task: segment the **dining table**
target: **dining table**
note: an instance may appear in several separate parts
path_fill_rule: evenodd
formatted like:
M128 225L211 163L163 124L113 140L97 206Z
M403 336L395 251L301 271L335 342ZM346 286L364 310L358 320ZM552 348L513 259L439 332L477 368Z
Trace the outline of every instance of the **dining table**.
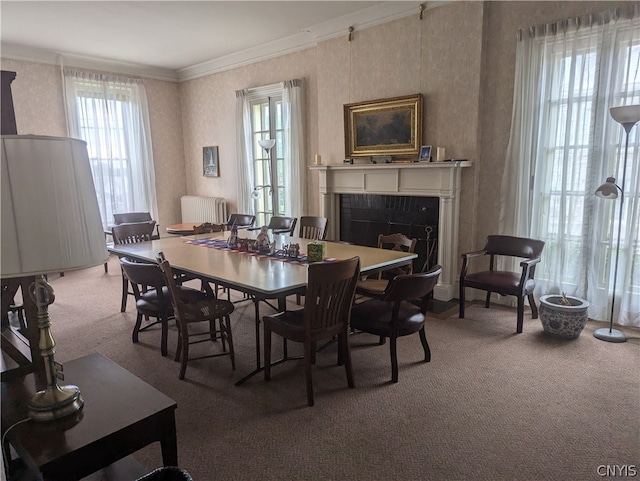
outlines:
M265 253L229 248L226 241L229 231L188 236L171 236L149 241L131 244L108 244L108 250L117 256L132 258L139 261L156 263L156 255L162 251L174 271L243 293L255 303L256 369L235 384L239 385L263 369L260 353L260 315L259 306L261 301L277 300L279 310L284 310L286 296L304 292L307 281L307 267L309 263L306 258L308 244L316 241L282 234L271 236L276 248L274 253ZM322 241L324 245L324 262L330 262L359 256L361 275L367 275L410 264L418 256L414 253L389 250L334 241ZM284 248L296 243L300 250L298 257L290 257L284 254ZM243 231L241 237L254 240L258 233L254 231ZM284 358L274 362L274 365L287 359L286 349Z

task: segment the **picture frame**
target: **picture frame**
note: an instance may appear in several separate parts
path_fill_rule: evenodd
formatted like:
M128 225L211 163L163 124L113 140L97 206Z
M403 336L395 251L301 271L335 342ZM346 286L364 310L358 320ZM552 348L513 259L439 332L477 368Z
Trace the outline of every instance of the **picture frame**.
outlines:
M420 150L419 159L420 161L429 162L431 157L431 154L432 146L428 145L424 146L422 146Z
M219 175L218 146L204 146L203 149L203 175L206 177L218 177Z
M414 95L347 104L344 105L345 153L346 158L370 156L375 155L396 155L417 157L421 148L422 136L423 94Z

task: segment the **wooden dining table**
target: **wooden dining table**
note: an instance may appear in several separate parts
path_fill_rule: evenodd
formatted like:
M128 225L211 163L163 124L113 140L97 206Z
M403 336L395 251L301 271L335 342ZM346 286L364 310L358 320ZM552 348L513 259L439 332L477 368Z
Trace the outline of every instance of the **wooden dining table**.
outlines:
M181 237L173 236L150 241L131 244L108 245L108 250L120 257L127 257L147 262L156 262L156 255L162 251L174 270L231 289L246 293L254 303L255 310L256 358L256 369L235 384L240 384L253 375L262 370L260 351L260 318L259 305L261 301L278 300L278 309L284 309L286 297L297 293L303 293L307 282L307 262L229 249L219 245L215 247L197 244L204 239L215 239L221 242L229 235L228 231L216 233ZM360 257L361 274L372 274L381 271L410 264L417 254L329 241L325 241L325 261L348 259L354 257ZM279 250L284 244L299 243L301 254L306 253L307 246L312 240L299 238L287 235L277 235L273 238ZM257 234L253 231L244 231L240 237L254 238Z

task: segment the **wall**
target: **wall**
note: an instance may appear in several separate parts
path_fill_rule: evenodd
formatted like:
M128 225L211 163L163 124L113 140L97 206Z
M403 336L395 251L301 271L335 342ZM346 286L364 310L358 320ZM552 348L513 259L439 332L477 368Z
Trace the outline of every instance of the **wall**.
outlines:
M317 47L178 84L151 80L146 82L149 101L161 225L179 221L179 197L183 194L222 196L228 199L230 212L236 211L235 91L294 78L303 78L306 84L307 164L319 152L326 163L341 163L344 157L343 104L422 92L425 97L423 144L446 147L448 156L473 160L474 166L463 171L460 222L460 253L481 247L487 234L497 232L501 177L510 130L517 29L631 3L578 1L560 2L453 2L427 11L422 21L415 15L363 30L355 29L351 43L345 36L318 43ZM2 59L2 68L19 72L13 87L19 133L65 134L60 78L57 67ZM220 178L202 176L202 146L219 145ZM307 177L309 214L319 213L317 172Z
M145 84L148 100L158 199L158 216L157 220L161 227L180 221L180 196L186 194L186 186L183 153L183 138L179 87L177 83L146 79ZM17 72L16 78L12 83L12 92L16 116L17 132L23 134L66 136L67 132L62 91L62 80L59 66L7 59L2 58L2 69Z

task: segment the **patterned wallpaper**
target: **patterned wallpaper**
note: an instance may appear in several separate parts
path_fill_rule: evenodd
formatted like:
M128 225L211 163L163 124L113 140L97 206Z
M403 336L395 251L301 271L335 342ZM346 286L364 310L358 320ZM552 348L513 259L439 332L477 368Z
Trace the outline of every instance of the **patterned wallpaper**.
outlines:
M149 102L161 226L180 221L179 197L184 194L226 197L230 212L236 211L235 91L294 78L303 78L306 85L306 144L308 164L318 152L326 163L341 163L344 157L343 107L346 103L420 93L425 94L423 144L447 148L447 156L474 160L474 166L463 171L460 211L460 253L481 247L487 234L495 232L498 224L501 172L509 136L515 56L515 33L519 28L605 9L628 2L601 2L579 1L557 2L471 2L454 2L426 11L422 21L415 15L363 30L355 29L351 43L345 36L320 42L315 48L289 54L179 84L153 80L146 81ZM3 59L1 68L19 73L13 88L18 132L66 136L59 69L55 66ZM202 177L202 146L219 145L220 177ZM317 172L308 174L308 214L319 213L319 195Z

